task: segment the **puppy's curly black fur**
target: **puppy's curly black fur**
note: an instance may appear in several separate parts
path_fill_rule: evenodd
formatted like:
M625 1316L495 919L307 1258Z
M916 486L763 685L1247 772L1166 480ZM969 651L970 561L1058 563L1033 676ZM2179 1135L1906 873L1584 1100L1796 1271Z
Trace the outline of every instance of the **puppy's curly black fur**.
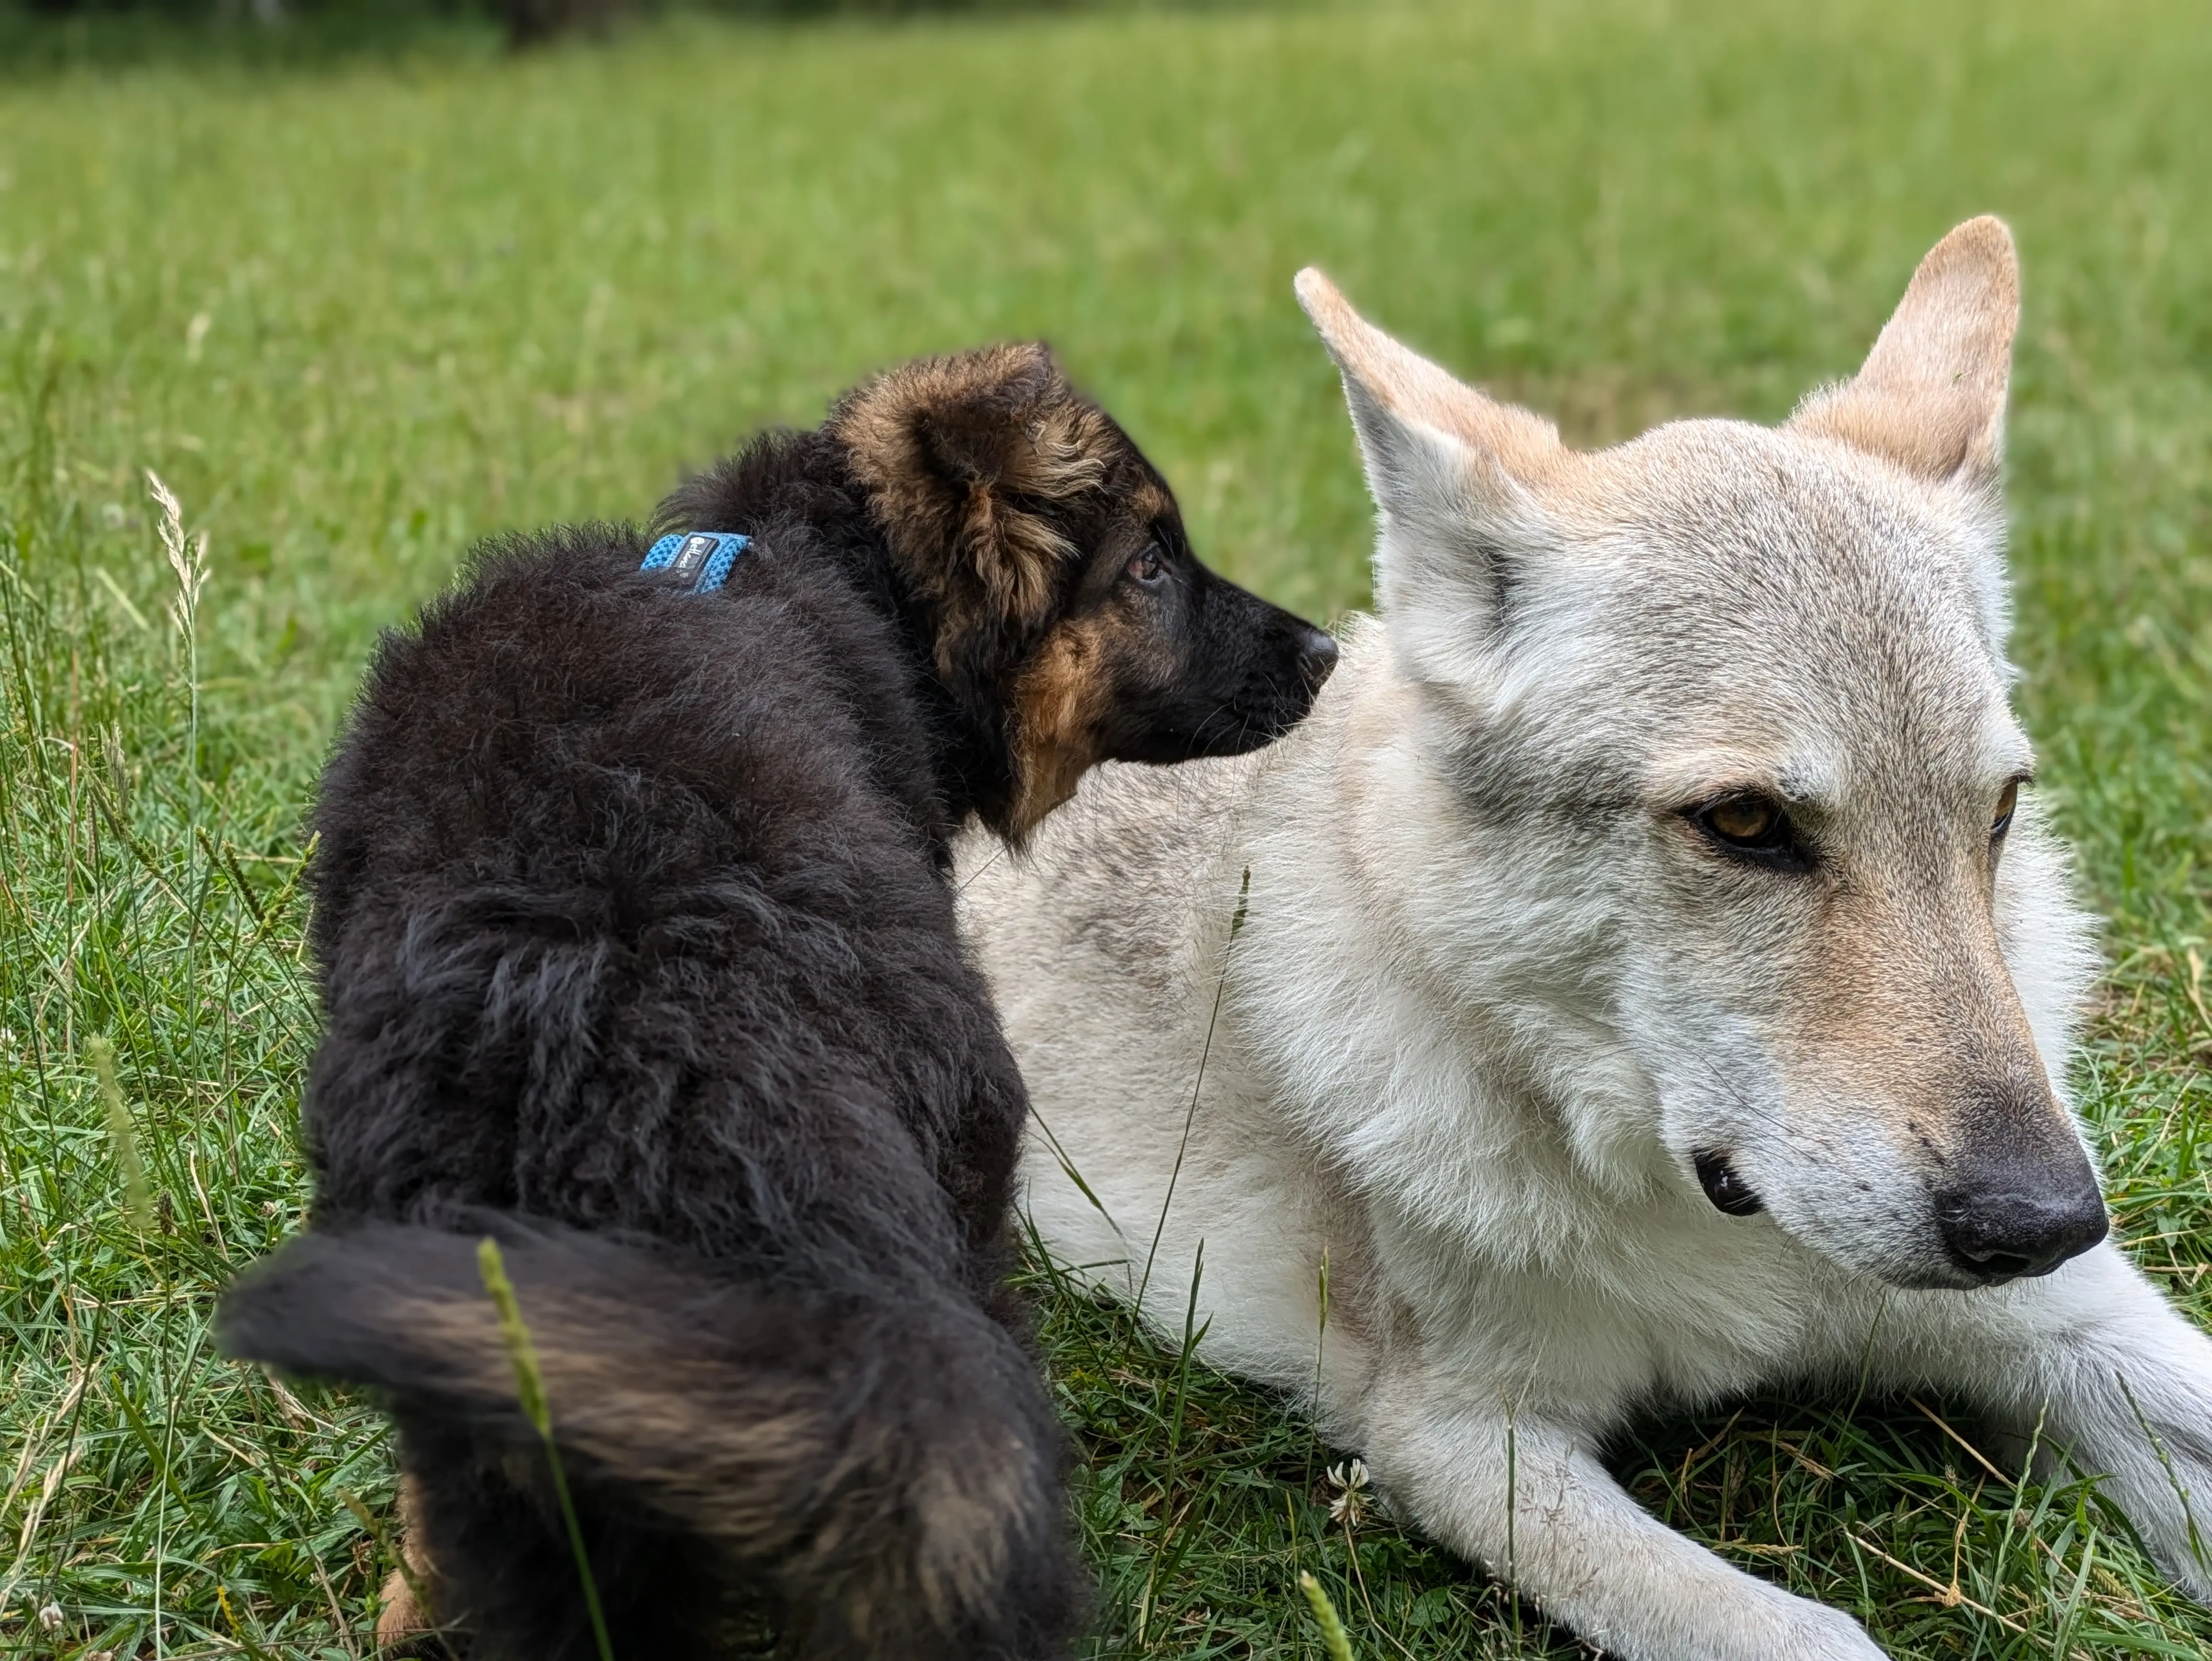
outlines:
M754 538L719 592L641 569L642 535L592 526L495 545L410 632L386 638L321 788L313 934L329 1025L311 1070L303 1123L318 1181L313 1229L227 1297L221 1332L231 1353L380 1388L398 1422L415 1544L441 1622L483 1658L586 1658L596 1650L580 1577L479 1268L479 1239L497 1238L544 1373L561 1455L617 1656L730 1655L754 1614L780 1627L782 1653L815 1657L1043 1657L1062 1648L1082 1601L1060 1510L1058 1432L1005 1287L1010 1190L1026 1098L984 988L956 940L948 847L969 814L1017 838L1097 759L1220 753L1262 742L1302 715L1334 656L1326 636L1206 572L1191 556L1164 482L1040 348L1006 348L913 364L849 395L820 431L768 436L671 498L662 522Z

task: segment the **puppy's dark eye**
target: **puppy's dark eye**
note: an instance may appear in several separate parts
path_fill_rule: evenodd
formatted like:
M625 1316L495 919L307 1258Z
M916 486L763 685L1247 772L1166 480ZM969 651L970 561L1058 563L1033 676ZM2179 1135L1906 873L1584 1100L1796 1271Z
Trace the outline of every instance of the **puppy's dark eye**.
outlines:
M1148 586L1157 585L1163 578L1166 569L1165 558L1157 545L1149 546L1131 559L1127 568L1127 575L1137 582Z
M2002 839L2009 829L2017 805L2020 781L2014 780L2008 783L1998 799L1993 818L1990 836L1993 841Z
M1798 839L1789 816L1780 805L1764 796L1747 794L1723 797L1691 812L1692 821L1710 838L1733 855L1783 870L1810 869L1812 855Z

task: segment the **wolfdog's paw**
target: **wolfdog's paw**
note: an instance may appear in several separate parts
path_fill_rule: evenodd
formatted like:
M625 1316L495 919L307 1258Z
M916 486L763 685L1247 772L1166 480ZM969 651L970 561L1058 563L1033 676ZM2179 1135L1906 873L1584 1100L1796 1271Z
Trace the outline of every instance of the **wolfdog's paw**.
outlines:
M1856 1620L1842 1611L1820 1603L1784 1594L1789 1606L1784 1631L1777 1634L1778 1641L1769 1652L1775 1661L1883 1661L1884 1653Z
M2194 1536L2159 1548L2154 1552L2170 1579L2184 1593L2201 1605L2212 1609L2212 1536L2201 1531ZM2212 1516L2197 1524L2200 1530L2212 1521ZM2199 1491L2212 1493L2212 1482Z
M2167 1475L2170 1494L2168 1513L2154 1530L2138 1527L2154 1556L2176 1585L2197 1603L2212 1609L2212 1462L2203 1456L2203 1430L2194 1427L2195 1434L2169 1432L2162 1439L2170 1449L2178 1445L2186 1450L2185 1457L2174 1458Z
M1635 1661L1883 1661L1884 1653L1856 1621L1840 1610L1802 1598L1740 1572L1700 1580L1686 1576L1662 1604L1616 1609L1604 1632L1585 1629L1584 1635L1607 1653L1633 1658Z
M1838 1609L1795 1595L1754 1577L1733 1570L1718 1580L1676 1589L1686 1595L1662 1614L1651 1629L1654 1641L1642 1646L1617 1641L1606 1646L1624 1653L1662 1661L1883 1661L1884 1653L1856 1620Z

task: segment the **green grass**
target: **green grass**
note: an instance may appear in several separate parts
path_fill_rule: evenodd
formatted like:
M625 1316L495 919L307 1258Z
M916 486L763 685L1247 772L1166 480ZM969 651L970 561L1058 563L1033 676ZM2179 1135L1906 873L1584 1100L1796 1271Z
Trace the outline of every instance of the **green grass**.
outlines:
M374 1415L338 1396L283 1391L210 1355L204 1323L216 1287L297 1223L306 1189L290 1138L314 1014L300 952L301 807L372 636L436 587L474 536L580 514L640 514L675 476L763 420L813 421L830 394L876 363L993 336L1047 335L1177 482L1200 548L1228 571L1316 616L1364 603L1368 516L1332 374L1288 295L1294 269L1320 261L1377 320L1595 441L1686 411L1779 416L1805 386L1855 365L1921 252L1955 220L1994 209L2020 233L2028 281L2011 433L2022 697L2114 962L2078 1078L2137 1255L2201 1320L2212 1315L2212 1199L2197 1142L2209 1100L2212 757L2212 30L2197 0L1954 6L1561 1L1549 5L648 29L610 49L507 61L461 34L377 56L0 78L0 1633L7 1655L360 1656L383 1555L347 1501L389 1507L389 1456ZM2202 1655L2212 1621L2167 1593L2091 1488L2015 1487L1945 1404L1771 1401L1647 1431L1618 1467L1656 1512L1751 1568L1858 1612L1899 1656ZM1330 1521L1329 1454L1296 1419L1046 1280L1048 1348L1089 1463L1078 1500L1102 1583L1103 1654L1320 1655L1296 1575L1316 1572L1364 1658L1577 1654L1510 1596L1385 1520ZM141 470L154 467L210 538L193 669ZM95 1062L106 1040L149 1202L135 1211Z

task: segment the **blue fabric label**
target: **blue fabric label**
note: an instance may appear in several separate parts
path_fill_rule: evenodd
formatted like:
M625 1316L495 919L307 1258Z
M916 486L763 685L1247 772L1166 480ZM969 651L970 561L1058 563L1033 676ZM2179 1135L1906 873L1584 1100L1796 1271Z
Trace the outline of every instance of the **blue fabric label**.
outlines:
M691 592L697 593L708 593L722 586L739 554L750 545L750 538L740 534L699 532L666 535L655 541L641 564L641 570L670 570L678 576L697 575Z

